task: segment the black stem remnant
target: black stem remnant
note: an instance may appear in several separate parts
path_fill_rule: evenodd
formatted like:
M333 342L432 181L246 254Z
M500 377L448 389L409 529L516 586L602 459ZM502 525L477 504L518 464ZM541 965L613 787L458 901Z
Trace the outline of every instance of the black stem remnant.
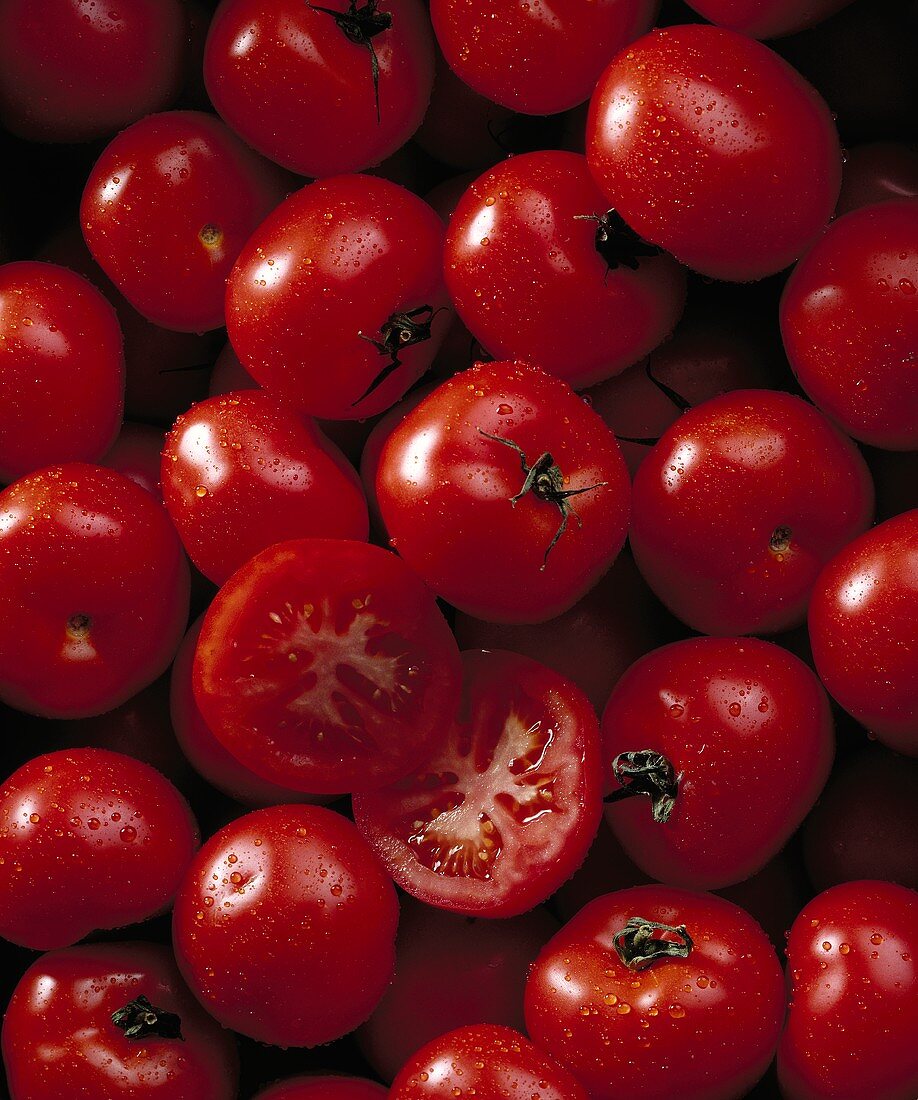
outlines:
M632 917L613 939L613 945L623 964L633 970L643 969L655 962L665 958L686 959L695 945L685 925L671 926L641 917ZM661 933L677 936L677 940L664 938Z
M594 221L597 226L595 236L595 248L607 265L606 276L622 265L633 271L638 269L640 258L655 256L661 252L661 248L642 240L616 210L609 210L601 214L574 215L575 220Z
M114 1012L111 1017L111 1022L124 1032L124 1036L129 1039L141 1039L152 1037L183 1040L180 1017L176 1014L156 1007L143 995L139 995L122 1008Z
M362 6L358 6L358 0L349 0L349 8L343 12L309 3L312 10L330 15L349 41L368 49L371 59L371 65L377 120L379 125L380 119L379 76L379 63L372 39L377 35L391 28L393 20L390 13L377 10L378 0L367 0Z
M668 821L675 805L682 773L676 774L672 764L664 755L651 750L641 750L618 754L613 761L612 770L616 781L621 785L619 789L606 796L604 800L607 804L617 802L638 795L645 795L651 799L653 820L662 824Z
M431 338L431 327L434 319L446 306L435 310L429 305L423 305L410 311L392 314L380 328L381 341L369 336L362 332L358 332L358 336L374 346L381 355L390 357L390 361L379 373L360 397L352 403L352 407L357 405L372 393L402 364L398 354L403 349L423 342Z

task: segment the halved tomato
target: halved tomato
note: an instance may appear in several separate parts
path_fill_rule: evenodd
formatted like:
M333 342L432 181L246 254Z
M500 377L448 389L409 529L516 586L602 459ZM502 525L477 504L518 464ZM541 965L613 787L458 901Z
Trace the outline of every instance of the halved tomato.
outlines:
M601 812L601 769L596 718L588 699L574 684L534 660L504 651L469 651L462 654L465 692L447 742L425 769L385 789L354 796L354 819L399 886L425 903L462 913L504 918L524 912L550 896L581 864L598 829Z
M461 671L458 648L431 592L398 557L377 547L344 540L304 539L276 544L247 561L223 586L207 612L197 645L193 673L194 696L211 731L230 753L260 777L309 794L342 793L393 783L430 758L445 738L458 702Z

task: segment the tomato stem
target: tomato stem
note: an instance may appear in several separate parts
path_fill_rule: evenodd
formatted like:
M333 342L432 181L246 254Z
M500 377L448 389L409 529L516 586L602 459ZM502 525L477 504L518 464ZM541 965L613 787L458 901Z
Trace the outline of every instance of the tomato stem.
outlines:
M380 124L379 71L378 59L372 38L392 27L392 14L377 10L378 0L368 0L361 8L356 0L349 0L349 8L343 12L312 4L308 4L312 10L326 14L332 17L339 28L352 43L368 48L370 55L377 123Z
M653 820L662 824L668 821L675 805L682 773L676 774L672 764L665 756L652 750L641 750L618 754L612 762L613 775L621 787L604 798L604 802L610 804L638 795L646 795L651 799Z
M575 220L594 221L597 226L595 233L595 248L606 264L606 279L610 272L624 266L633 271L638 270L640 258L658 255L662 251L659 247L645 241L628 225L617 211L610 209L604 213L596 214L574 215Z
M155 1007L144 995L140 995L112 1014L110 1022L123 1031L126 1038L138 1040L153 1036L157 1037L183 1040L180 1018L177 1014Z
M393 313L380 329L381 341L358 331L358 336L374 346L381 355L390 356L390 363L383 368L360 397L352 403L352 407L357 405L372 393L402 364L398 354L400 350L423 342L431 338L432 333L431 328L434 318L447 307L441 307L436 310L426 304L409 311Z
M672 926L639 917L632 917L613 938L613 945L622 963L630 969L636 970L645 968L653 963L665 958L687 958L695 945L685 925ZM660 933L678 936L678 940L664 938Z

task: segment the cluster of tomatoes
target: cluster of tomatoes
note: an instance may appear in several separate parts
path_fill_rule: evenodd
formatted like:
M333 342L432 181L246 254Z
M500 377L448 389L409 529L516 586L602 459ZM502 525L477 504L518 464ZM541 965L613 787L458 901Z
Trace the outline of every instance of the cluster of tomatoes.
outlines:
M211 0L0 0L0 530L0 985L3 1057L10 1100L728 1100L916 1100L918 1085L918 168L915 0Z

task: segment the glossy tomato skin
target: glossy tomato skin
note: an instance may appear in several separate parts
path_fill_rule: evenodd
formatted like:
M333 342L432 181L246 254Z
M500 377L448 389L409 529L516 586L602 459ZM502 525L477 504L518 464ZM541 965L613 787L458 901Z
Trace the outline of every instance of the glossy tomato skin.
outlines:
M550 619L568 609L598 581L621 549L628 519L630 488L626 468L613 434L565 383L524 362L481 363L445 382L404 418L383 447L376 483L380 511L392 545L441 597L469 615L495 622L536 622ZM489 434L520 447L530 469L543 455L551 455L565 491L586 490L568 502L576 513L552 547L563 517L560 505L529 492L513 503L525 480L518 451Z
M374 1012L358 1033L359 1045L370 1063L385 1081L391 1082L405 1063L426 1044L449 1031L472 1024L496 1024L523 1030L523 994L528 968L548 939L558 930L558 922L542 907L518 917L496 920L469 918L439 910L408 897L402 899L396 954L395 979Z
M177 420L168 436L161 462L166 506L193 563L218 586L256 553L275 543L294 538L316 537L366 540L368 533L367 507L358 476L341 452L318 429L315 422L261 391L241 391L199 403Z
M918 544L918 509L886 521L844 547L827 565L815 585L809 618L809 632L816 668L829 693L864 726L888 747L914 756L918 754Z
M820 22L846 6L852 0L808 0L804 4L797 0L687 0L688 6L713 24L759 39L773 38L795 33Z
M73 463L47 468L18 481L0 493L0 619L29 625L0 639L0 698L22 710L47 717L84 717L113 709L158 677L171 662L186 623L189 601L189 571L179 540L163 508L146 491L122 475L102 467Z
M546 900L582 864L601 820L602 783L598 723L586 697L574 685L533 660L503 651L470 651L463 654L463 698L447 742L417 772L386 789L355 794L352 805L356 822L400 887L425 903L473 916L513 917Z
M525 1006L528 1033L544 1050L579 1079L594 1100L624 1096L638 1100L663 1100L672 1096L674 1080L685 1100L739 1100L762 1075L772 1058L784 1017L784 980L775 951L760 927L744 910L716 896L651 884L608 894L588 904L546 945L533 967L527 986ZM613 946L614 937L635 917L675 927L683 925L694 943L687 958L661 958L642 971L626 967Z
M352 823L334 812L317 807L287 805L254 811L225 826L206 843L192 865L176 899L173 925L175 954L186 981L201 1003L220 1023L258 1041L284 1047L322 1045L352 1030L370 1014L392 977L398 905L395 889Z
M617 56L602 75L591 100L587 131L587 154L591 170L610 203L638 235L666 249L690 268L715 278L746 282L776 273L795 261L819 234L835 208L841 181L841 155L838 138L828 107L804 79L765 46L731 31L703 25L685 25L653 31Z
M918 380L915 376L915 349L918 337L918 198L869 206L836 221L795 268L785 288L781 304L781 329L788 358L800 383L811 399L850 436L877 447L908 451L918 449Z
M7 0L0 9L0 118L7 128L30 141L86 142L121 129L139 118L167 106L179 91L185 65L186 18L179 0L119 0L103 5L67 0Z
M537 115L555 114L586 101L608 60L651 26L658 4L653 0L601 0L597 3L553 8L548 16L539 4L521 5L509 0L431 0L430 11L437 39L448 63L461 79L480 94L518 112Z
M322 177L364 169L395 153L419 126L429 101L433 79L433 37L421 0L388 0L380 10L391 16L391 27L371 38L378 64L378 114L372 74L372 61L368 47L349 40L331 16L297 0L277 0L268 6L259 0L223 0L212 20L204 58L205 83L212 102L225 121L252 147L301 176ZM347 0L331 0L323 6L342 13L348 12Z
M281 543L256 555L225 584L208 610L198 643L193 674L194 693L206 723L227 750L261 778L308 793L343 793L394 782L424 762L445 738L459 695L460 662L456 643L430 591L395 554L358 542L312 539Z
M772 633L792 628L804 620L814 582L825 562L870 525L875 497L869 470L854 445L818 411L798 397L773 391L740 390L714 398L690 410L668 429L641 465L635 477L630 541L636 562L653 591L676 616L693 629L710 634Z
M123 411L125 373L122 335L115 312L102 295L84 279L63 267L31 261L0 265L0 404L4 409L0 432L0 482L6 483L46 465L64 461L96 461L105 453L117 434Z
M819 895L802 910L791 930L787 948L791 1000L787 1024L778 1051L778 1075L785 1100L858 1100L870 1097L885 1100L908 1100L918 1094L918 1054L913 1038L918 1021L915 997L918 914L918 895L904 887L881 881L864 880L838 885Z
M612 762L619 754L651 750L666 757L679 779L674 808L665 823L653 819L650 797L638 796L606 806L606 818L631 859L652 878L682 887L714 890L742 881L759 870L782 848L810 810L828 778L834 753L833 727L828 700L816 676L802 661L778 646L757 639L693 638L660 648L636 661L617 684L602 717L605 771L614 791L620 786L612 777Z
M82 197L80 216L85 239L96 261L134 308L155 325L186 332L201 332L223 326L225 281L246 239L285 194L286 182L279 173L250 150L221 121L201 112L177 111L148 116L121 133L105 148L91 172Z
M545 151L508 158L470 185L449 221L444 258L446 282L459 316L472 334L493 357L527 359L579 389L611 376L640 360L670 334L681 314L685 300L685 272L671 258L662 255L635 259L636 269L624 264L612 268L597 248L597 222L592 218L606 213L608 203L590 175L585 157L574 153ZM514 309L506 310L507 301L514 300Z
M228 334L240 361L257 382L313 415L336 419L361 419L387 409L426 371L449 326L449 311L440 312L447 304L442 272L443 225L429 206L402 187L374 177L351 175L320 181L292 194L257 230L240 255L229 280L226 303ZM430 322L430 338L401 348L396 356L402 365L392 371L392 358L369 341L384 342L383 327L396 315L424 309L418 320Z
M100 460L100 464L121 473L149 492L156 499L162 502L162 493L160 473L161 455L165 441L165 436L162 430L149 425L133 422L124 422L115 442Z
M139 942L84 945L44 954L26 972L15 990L4 1019L2 1041L11 1100L97 1100L101 1097L154 1095L162 1100L234 1100L237 1094L238 1064L234 1040L202 1010L184 984L168 948ZM155 1008L179 1015L183 1040L154 1036L132 1040L111 1022L111 1015L139 996L145 996Z
M542 1100L587 1100L587 1093L566 1070L557 1065L518 1031L495 1025L482 1024L459 1028L432 1041L415 1054L403 1067L396 1078L389 1093L390 1100L437 1100L455 1097L457 1088L491 1100L514 1100L518 1097L538 1096Z
M313 1076L302 1076L279 1082L258 1093L254 1100L384 1100L388 1093L384 1086L364 1078L341 1076L317 1075Z
M97 928L116 928L144 920L167 909L199 844L198 829L187 802L160 773L131 757L88 747L39 755L20 768L0 786L0 936L39 951L69 946Z

